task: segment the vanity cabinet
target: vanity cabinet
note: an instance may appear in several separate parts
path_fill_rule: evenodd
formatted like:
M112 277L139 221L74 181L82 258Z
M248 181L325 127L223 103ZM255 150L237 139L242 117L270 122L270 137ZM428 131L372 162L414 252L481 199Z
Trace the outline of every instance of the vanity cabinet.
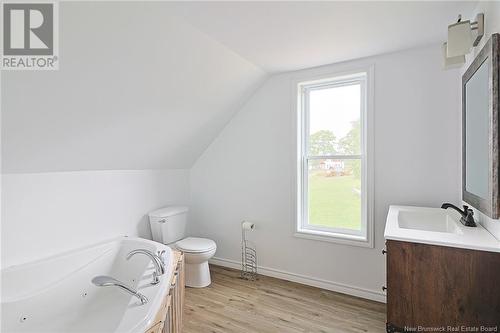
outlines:
M183 317L184 300L185 284L184 261L184 255L180 252L176 252L177 261L177 265L176 269L172 278L170 289L169 297L171 297L171 305L168 309L168 312L166 318L165 326L163 329L163 333L179 333L182 331Z
M459 332L461 326L472 327L500 327L500 253L456 248L392 240L386 240L387 272L387 332L403 332L407 329L422 327L427 328L439 328L444 327L446 332L457 328Z
M153 324L145 333L180 333L182 330L183 316L185 283L184 262L184 256L181 252L175 251L173 253L174 257L175 269L170 282L170 289L158 311Z

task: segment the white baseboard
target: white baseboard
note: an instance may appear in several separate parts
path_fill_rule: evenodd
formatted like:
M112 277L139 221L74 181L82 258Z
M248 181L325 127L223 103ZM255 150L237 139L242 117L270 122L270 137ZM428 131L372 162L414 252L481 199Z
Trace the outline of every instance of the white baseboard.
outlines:
M382 292L366 289L344 284L306 276L287 272L271 268L259 266L258 269L259 274L307 285L324 289L345 294L367 299L385 303L386 301L386 295ZM241 263L238 261L215 257L208 261L211 264L236 269L241 269Z

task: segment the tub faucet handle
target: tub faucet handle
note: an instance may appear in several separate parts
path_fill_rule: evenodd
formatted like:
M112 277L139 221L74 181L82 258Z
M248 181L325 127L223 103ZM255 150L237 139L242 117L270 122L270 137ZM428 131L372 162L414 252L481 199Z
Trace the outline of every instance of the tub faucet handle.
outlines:
M167 250L160 250L162 251L157 251L157 256L160 258L161 262L165 265L164 255L166 251Z
M165 273L165 267L160 257L152 252L148 250L144 249L137 249L128 253L126 260L128 260L132 257L137 254L140 254L148 256L151 260L155 268L155 272L153 272L153 279L151 283L152 285L157 284L160 282L159 277Z

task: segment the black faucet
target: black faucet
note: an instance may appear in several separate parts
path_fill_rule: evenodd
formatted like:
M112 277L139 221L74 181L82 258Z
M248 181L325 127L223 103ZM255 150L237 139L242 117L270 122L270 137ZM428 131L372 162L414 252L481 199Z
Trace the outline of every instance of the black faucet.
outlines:
M466 205L463 206L463 210L462 210L456 206L450 203L443 203L441 207L443 209L452 208L458 212L460 213L461 217L460 222L464 225L468 227L477 227L476 223L475 223L473 215L474 215L473 210L471 209Z

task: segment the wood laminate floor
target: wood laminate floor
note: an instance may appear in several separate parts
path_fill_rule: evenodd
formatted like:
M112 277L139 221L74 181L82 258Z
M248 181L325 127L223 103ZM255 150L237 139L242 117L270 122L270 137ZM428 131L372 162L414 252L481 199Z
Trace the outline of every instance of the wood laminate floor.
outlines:
M229 332L248 333L345 332L385 332L385 305L381 303L370 301L312 287L269 277L260 276L258 281L246 281L239 278L239 271L211 265L212 283L210 287L198 289L192 288L186 288L186 301L183 333L216 333Z

